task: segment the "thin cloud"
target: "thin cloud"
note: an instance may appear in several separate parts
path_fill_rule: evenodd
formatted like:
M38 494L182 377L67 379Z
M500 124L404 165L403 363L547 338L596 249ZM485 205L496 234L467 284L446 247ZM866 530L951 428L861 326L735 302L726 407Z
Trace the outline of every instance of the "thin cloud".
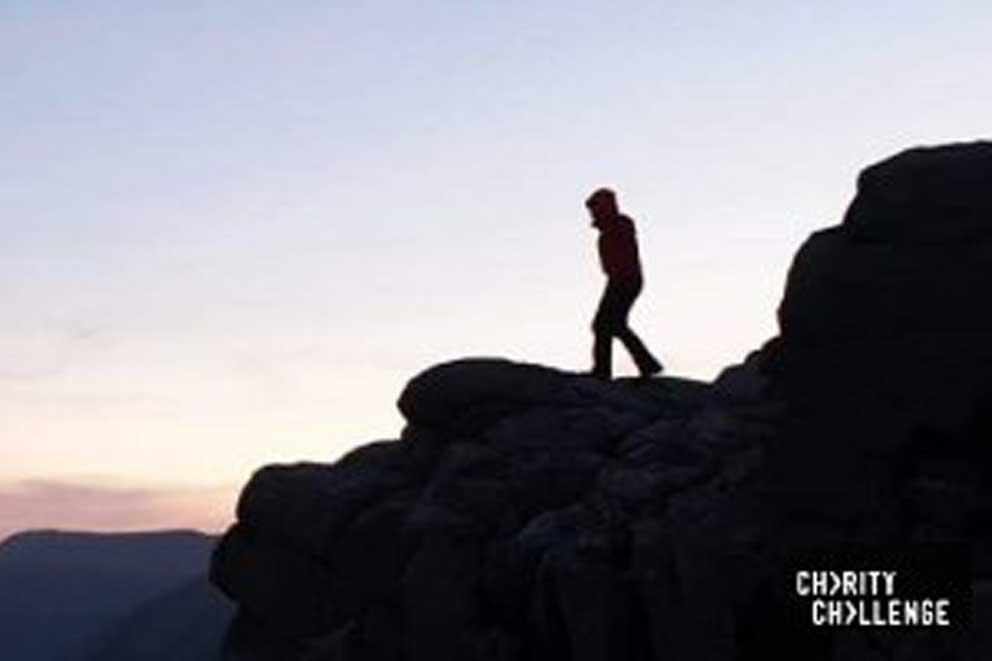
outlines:
M123 531L189 528L212 532L223 530L230 521L237 489L233 487L199 488L165 488L115 487L55 480L27 480L0 486L0 540L20 530L44 528L102 531Z

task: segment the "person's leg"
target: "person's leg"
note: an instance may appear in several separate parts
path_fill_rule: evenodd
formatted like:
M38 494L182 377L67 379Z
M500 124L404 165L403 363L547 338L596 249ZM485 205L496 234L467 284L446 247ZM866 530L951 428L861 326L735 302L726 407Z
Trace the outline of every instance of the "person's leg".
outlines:
M613 338L611 334L600 332L596 332L594 337L593 350L593 362L592 375L598 378L605 379L610 379L612 376L612 344Z
M594 334L593 353L593 365L592 374L600 378L608 379L612 377L612 341L618 327L619 314L623 312L617 288L608 282L601 297L592 325L592 330Z
M663 369L661 363L652 355L643 342L629 326L628 321L629 312L642 287L641 283L637 282L623 290L623 295L620 302L621 306L616 334L630 354L634 362L642 376L648 376L659 373Z
M661 364L650 352L639 337L629 327L625 327L618 336L630 354L638 369L642 376L649 376L661 372L663 368Z

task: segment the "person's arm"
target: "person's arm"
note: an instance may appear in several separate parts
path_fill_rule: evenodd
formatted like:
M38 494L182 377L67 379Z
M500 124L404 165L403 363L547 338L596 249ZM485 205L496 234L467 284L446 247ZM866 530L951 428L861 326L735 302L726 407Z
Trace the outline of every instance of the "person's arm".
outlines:
M626 279L637 277L640 273L638 249L635 229L632 220L622 218L601 233L599 242L600 256L603 270L609 278Z
M622 248L618 240L620 239L615 230L611 229L602 233L599 239L599 247L602 269L605 275L609 278L613 278L619 275L622 257Z
M632 221L628 219L617 225L614 236L613 261L613 273L615 277L637 277L640 273L640 269L636 231Z

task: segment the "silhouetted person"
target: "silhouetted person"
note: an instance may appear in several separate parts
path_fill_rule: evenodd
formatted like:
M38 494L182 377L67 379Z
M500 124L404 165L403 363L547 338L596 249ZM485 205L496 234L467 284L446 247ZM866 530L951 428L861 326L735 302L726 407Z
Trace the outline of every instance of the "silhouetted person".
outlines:
M635 228L632 220L619 212L615 194L611 189L599 188L585 201L593 220L592 225L599 230L598 249L602 268L608 279L592 325L594 336L592 375L604 379L612 378L612 340L615 336L622 341L644 378L662 372L662 365L648 350L640 339L629 327L627 321L630 309L643 287L643 278L638 252Z

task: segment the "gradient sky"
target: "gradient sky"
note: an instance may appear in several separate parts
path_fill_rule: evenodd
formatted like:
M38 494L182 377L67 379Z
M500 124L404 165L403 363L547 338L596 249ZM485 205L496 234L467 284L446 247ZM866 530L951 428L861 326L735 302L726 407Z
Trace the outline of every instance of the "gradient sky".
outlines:
M215 529L225 524L237 489L257 466L271 461L329 460L358 443L397 436L403 424L394 402L407 379L433 363L468 355L499 355L571 369L588 368L591 317L602 285L583 199L595 186L612 185L638 226L647 283L631 322L674 374L709 379L775 334L774 314L791 256L810 231L839 221L861 167L909 146L986 137L992 110L992 6L987 2L502 2L58 2L7 0L0 7L0 534L23 527L135 528L184 525ZM619 350L618 370L634 370Z

